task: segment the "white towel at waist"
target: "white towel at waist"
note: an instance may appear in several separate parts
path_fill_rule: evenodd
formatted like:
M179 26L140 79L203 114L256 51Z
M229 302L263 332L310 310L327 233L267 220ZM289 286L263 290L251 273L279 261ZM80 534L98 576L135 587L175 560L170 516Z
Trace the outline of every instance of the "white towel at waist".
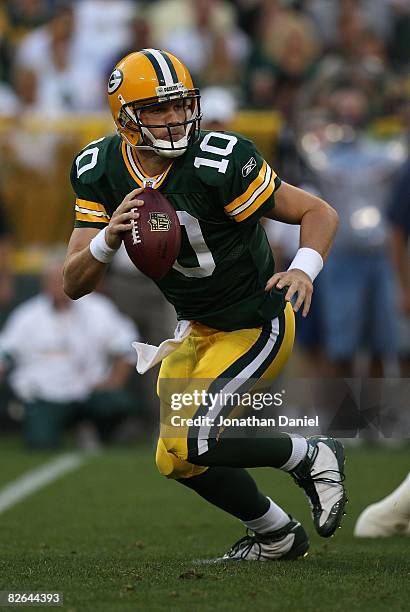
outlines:
M174 338L165 340L158 346L151 345L139 342L133 342L132 345L137 353L137 363L136 368L139 374L143 374L151 368L163 360L167 356L178 348L181 344L189 335L191 331L191 322L186 320L180 320L175 330Z

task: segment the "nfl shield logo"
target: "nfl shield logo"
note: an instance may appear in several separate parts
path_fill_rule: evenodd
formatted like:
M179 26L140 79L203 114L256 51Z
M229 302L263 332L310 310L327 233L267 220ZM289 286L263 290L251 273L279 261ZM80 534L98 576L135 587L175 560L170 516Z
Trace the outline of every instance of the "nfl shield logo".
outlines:
M150 226L150 231L169 231L171 227L171 220L167 213L159 212L150 212L149 215L150 217L148 222Z

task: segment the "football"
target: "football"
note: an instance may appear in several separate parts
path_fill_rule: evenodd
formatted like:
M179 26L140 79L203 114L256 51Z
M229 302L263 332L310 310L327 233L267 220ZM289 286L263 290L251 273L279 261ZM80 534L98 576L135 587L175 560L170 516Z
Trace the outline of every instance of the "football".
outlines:
M144 206L138 207L140 217L132 221L132 229L124 233L124 244L129 257L136 267L146 275L154 280L159 280L165 276L172 267L179 253L181 244L181 229L177 215L170 202L157 190L150 188L145 188L138 198L144 201Z

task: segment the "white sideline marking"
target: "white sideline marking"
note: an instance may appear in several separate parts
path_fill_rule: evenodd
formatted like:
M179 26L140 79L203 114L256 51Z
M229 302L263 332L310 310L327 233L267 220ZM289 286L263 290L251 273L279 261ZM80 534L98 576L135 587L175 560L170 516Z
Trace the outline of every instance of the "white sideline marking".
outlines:
M0 514L26 497L39 490L68 472L76 469L85 462L85 456L79 453L70 453L59 457L27 473L2 489L0 489Z

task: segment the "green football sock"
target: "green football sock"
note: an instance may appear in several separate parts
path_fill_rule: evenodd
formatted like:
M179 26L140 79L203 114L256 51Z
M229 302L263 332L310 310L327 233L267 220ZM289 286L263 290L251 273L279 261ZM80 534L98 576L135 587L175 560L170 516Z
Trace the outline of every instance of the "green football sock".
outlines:
M247 471L243 469L224 467L211 467L204 473L194 477L185 479L177 480L182 484L192 489L209 502L232 515L243 521L250 521L260 517L266 513L270 506L270 500L258 490L256 483Z
M291 456L293 445L291 437L287 434L278 434L269 438L222 438L212 447L206 452L198 456L188 459L197 465L210 466L226 466L238 468L265 467L269 467L280 468L286 464Z

